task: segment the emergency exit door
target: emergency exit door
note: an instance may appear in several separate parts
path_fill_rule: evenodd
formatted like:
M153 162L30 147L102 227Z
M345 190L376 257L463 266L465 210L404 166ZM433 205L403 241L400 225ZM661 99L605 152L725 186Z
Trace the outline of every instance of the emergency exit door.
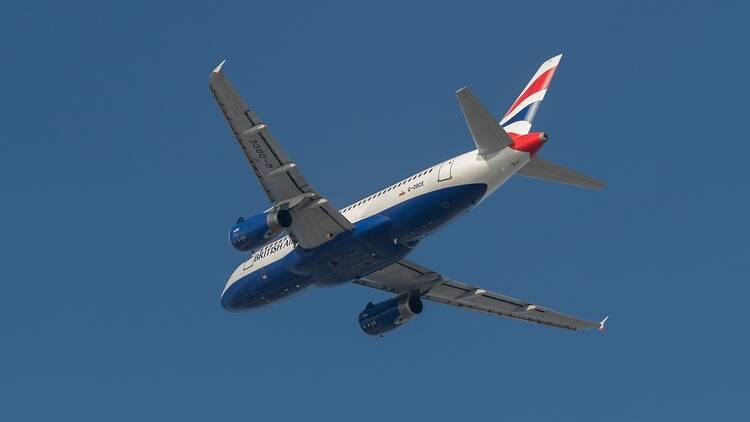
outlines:
M441 164L441 165L438 172L438 182L445 181L451 179L451 175L453 162L454 160L452 159Z

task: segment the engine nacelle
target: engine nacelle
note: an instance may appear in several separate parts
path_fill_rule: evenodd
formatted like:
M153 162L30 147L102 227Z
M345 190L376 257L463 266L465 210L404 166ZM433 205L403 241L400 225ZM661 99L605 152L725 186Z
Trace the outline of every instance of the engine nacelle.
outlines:
M369 302L365 309L359 314L359 325L364 332L369 335L380 335L397 327L406 322L407 320L421 312L423 308L423 304L419 296L400 296L374 305Z
M259 214L252 217L246 218L240 217L229 233L229 239L234 248L243 252L252 250L266 243L279 233L292 224L292 218L291 213L287 210L272 210L274 211Z

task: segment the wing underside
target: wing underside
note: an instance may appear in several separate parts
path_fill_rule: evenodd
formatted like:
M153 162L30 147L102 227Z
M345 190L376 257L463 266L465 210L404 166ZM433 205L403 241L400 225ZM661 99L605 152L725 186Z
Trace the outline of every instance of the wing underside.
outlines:
M214 97L261 185L274 207L288 209L292 216L292 224L288 230L291 236L307 249L319 246L339 234L352 228L351 224L334 206L311 187L299 170L296 164L289 159L286 153L270 132L267 126L237 93L222 71L223 62L210 74L209 87Z
M356 281L354 283L391 292L397 294L419 294L424 299L505 317L574 330L602 327L602 323L589 321L565 314L531 303L447 278L435 272L407 260L402 260Z

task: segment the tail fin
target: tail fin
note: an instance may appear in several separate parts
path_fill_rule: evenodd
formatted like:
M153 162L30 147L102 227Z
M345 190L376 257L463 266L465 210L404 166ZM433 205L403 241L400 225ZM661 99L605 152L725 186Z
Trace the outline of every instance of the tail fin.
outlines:
M562 55L561 54L546 61L542 64L504 116L500 123L507 132L522 135L528 134L537 110L543 99L554 75Z

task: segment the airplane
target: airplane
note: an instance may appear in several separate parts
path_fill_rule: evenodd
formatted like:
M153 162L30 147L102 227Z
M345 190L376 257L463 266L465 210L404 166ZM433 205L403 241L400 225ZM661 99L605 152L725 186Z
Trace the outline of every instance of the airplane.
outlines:
M548 308L458 281L407 259L407 255L426 237L466 213L488 197L514 174L587 188L602 189L604 183L539 157L538 152L549 139L545 132L531 132L532 123L563 55L557 55L542 64L499 122L492 115L466 87L459 89L456 94L476 149L422 170L338 210L304 178L300 169L271 134L267 125L240 97L223 73L224 60L209 74L210 90L271 203L266 211L250 217L240 217L229 233L229 241L235 249L250 254L231 274L221 294L221 306L228 311L244 311L271 304L313 286L331 286L352 283L393 293L394 297L376 304L368 303L358 316L359 326L365 334L379 336L402 325L423 310L423 299L495 315L572 330L597 328L602 332L607 318L594 322L557 312Z

